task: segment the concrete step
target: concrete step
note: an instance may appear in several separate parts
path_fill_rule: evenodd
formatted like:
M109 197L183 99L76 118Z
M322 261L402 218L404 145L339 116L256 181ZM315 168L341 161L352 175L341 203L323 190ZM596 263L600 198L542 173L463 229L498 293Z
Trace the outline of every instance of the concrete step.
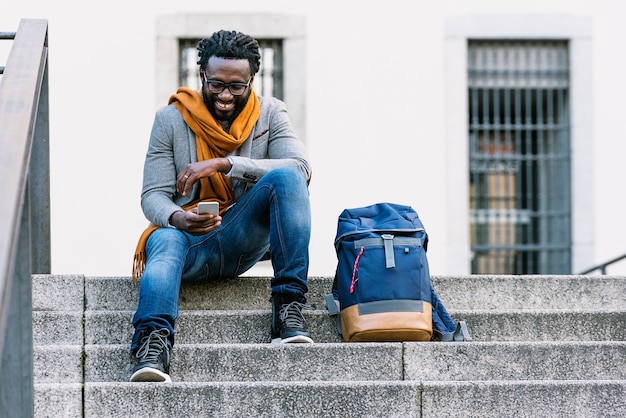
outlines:
M341 344L293 344L289 345L265 344L186 344L178 345L172 350L171 367L171 376L178 382L249 381L365 381L369 380L394 381L403 380L403 347L401 343L391 344ZM86 347L85 381L93 382L128 381L130 376L133 362L127 347L116 345Z
M420 382L266 382L244 383L192 383L165 385L145 384L139 385L102 383L85 385L85 417L157 416L164 417L180 416L181 410L188 417L386 417L408 418L413 417L585 417L623 417L626 410L625 404L615 401L626 397L626 382L574 382L529 381L525 382Z
M315 309L304 313L316 344L282 346L269 344L269 278L239 278L200 285L182 286L175 347L172 353L171 372L174 384L127 383L133 363L128 349L132 331L131 319L136 305L138 286L126 277L101 277L38 275L33 277L33 317L36 417L204 416L317 417L504 417L601 417L626 416L626 281L624 277L594 276L489 276L433 277L433 285L455 319L467 321L474 341L462 343L343 343L324 307L324 295L330 291L332 277L310 277L309 302Z
M541 381L503 382L499 381L457 382L225 382L198 383L194 382L164 384L146 383L85 383L83 409L80 385L38 385L35 389L36 399L35 416L49 418L79 417L92 418L112 418L142 416L159 417L338 417L433 418L437 417L458 418L472 417L491 418L514 417L543 417L620 418L626 415L626 381ZM54 394L53 402L42 403L36 401L49 393Z
M424 343L335 343L303 345L241 344L179 344L172 350L171 373L174 380L181 382L241 381L370 381L420 380L459 381L517 380L626 380L626 342L553 342L441 343L428 342ZM131 373L133 362L127 345L85 345L83 377L80 361L82 354L77 346L46 346L37 348L36 363L47 365L35 375L37 383L73 383L83 378L87 382L127 382Z
M623 310L626 305L626 277L620 276L432 276L433 286L448 309L460 310ZM35 310L135 310L139 285L126 277L88 277L77 275L34 275L33 280L33 306ZM266 277L242 277L196 285L183 285L180 294L180 310L267 310L270 293L270 279ZM331 291L332 277L309 277L308 303L319 309L325 309L324 296Z
M466 320L473 341L626 341L626 310L616 311L552 311L548 310L484 311L464 311L450 310L451 315L457 320ZM48 311L33 313L34 345L60 344L69 345L96 344L129 344L133 331L131 322L133 311L103 311L69 312ZM250 344L270 342L270 322L271 314L269 310L254 311L182 311L176 325L176 343L207 343ZM317 310L304 312L313 340L320 343L342 342L341 336L337 334L335 317L329 317L326 311Z
M350 343L299 345L243 344L179 344L172 352L172 375L179 381L255 381L278 380L284 381L311 380L442 380L461 381L484 380L626 380L626 342L584 342L500 343L430 343ZM132 360L125 345L86 345L85 350L85 381L96 382L116 381L125 382L131 374ZM57 382L70 383L79 377L80 365L69 366L81 357L76 347L59 346L56 350L48 346L36 349L41 356L45 350L47 366L47 370L63 370L62 374L37 374L37 383ZM306 365L305 369L294 368L294 365Z
M547 276L471 277L440 278L437 284L448 297L441 296L453 317L467 322L475 341L626 341L626 277ZM33 321L35 345L56 344L111 344L128 343L132 335L131 320L136 304L138 286L127 278L96 278L77 276L36 276L33 285ZM177 343L269 343L270 304L267 297L269 286L269 278L241 278L203 285L183 286L181 293L181 313L177 326ZM328 291L331 278L311 278L311 304L318 309L304 312L315 342L341 342L335 327L335 319L328 316L322 298Z
M62 384L82 383L84 380L85 367L84 358L84 345L38 345L33 347L33 379L35 384L57 383Z

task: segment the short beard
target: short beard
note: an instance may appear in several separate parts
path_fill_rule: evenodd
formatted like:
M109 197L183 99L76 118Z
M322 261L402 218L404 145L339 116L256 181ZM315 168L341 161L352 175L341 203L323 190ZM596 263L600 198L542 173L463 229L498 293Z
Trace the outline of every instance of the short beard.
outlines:
M202 90L203 100L207 108L216 121L228 122L230 124L233 122L245 107L250 97L251 91L249 88L245 100L240 101L236 101L235 109L231 116L225 120L219 118L215 110L215 105L213 101L207 96L203 88Z

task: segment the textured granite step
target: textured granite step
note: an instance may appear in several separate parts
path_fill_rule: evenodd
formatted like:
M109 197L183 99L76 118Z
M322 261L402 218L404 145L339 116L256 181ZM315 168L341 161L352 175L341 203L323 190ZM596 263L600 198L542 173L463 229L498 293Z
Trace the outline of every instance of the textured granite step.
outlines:
M126 277L101 277L38 275L33 277L33 317L36 417L120 417L125 416L188 417L442 417L617 417L626 416L626 277L591 276L489 276L433 277L433 285L455 319L467 321L474 341L467 343L344 343L336 333L335 320L326 314L323 298L333 282L331 277L310 277L309 302L315 309L304 312L316 344L282 346L269 344L269 277L246 277L193 286L183 285L180 297L180 314L171 366L173 384L127 383L132 365L128 344L132 335L131 319L136 305L138 286Z
M215 382L205 383L191 382L164 384L152 383L85 383L84 388L84 409L80 385L47 384L35 386L35 416L39 418L63 418L67 417L110 418L143 416L158 417L312 417L451 418L479 417L484 418L523 417L561 418L565 417L588 418L621 418L626 416L626 381L498 381L452 382L448 381L402 382L333 382L327 381L305 382Z
M464 310L623 310L626 305L626 277L619 276L432 276L433 286L448 309ZM79 275L34 275L33 280L33 310L135 310L139 285L126 277L87 277ZM180 310L255 310L268 309L270 292L270 279L266 277L244 277L194 285L182 285L180 297ZM332 277L309 277L308 303L319 309L324 309L324 295L331 291Z
M552 311L548 310L482 311L464 311L450 310L451 315L457 320L465 320L475 341L626 341L626 310L616 311ZM129 344L133 331L131 320L133 311L90 311L84 312L48 311L33 313L33 328L35 345L59 344L69 345L96 344ZM176 325L176 343L270 343L270 310L248 311L214 311L182 311ZM322 310L304 312L314 342L342 342L341 337L337 333L335 319Z
M241 344L179 344L172 350L171 373L173 380L181 382L240 381L260 381L375 380L448 380L452 381L495 380L626 380L626 342L499 342L469 343L335 343L303 345ZM36 362L48 366L35 376L38 383L71 383L83 378L87 382L128 381L133 363L127 345L86 345L83 353L75 346L46 346L37 348ZM84 377L81 360L84 353Z

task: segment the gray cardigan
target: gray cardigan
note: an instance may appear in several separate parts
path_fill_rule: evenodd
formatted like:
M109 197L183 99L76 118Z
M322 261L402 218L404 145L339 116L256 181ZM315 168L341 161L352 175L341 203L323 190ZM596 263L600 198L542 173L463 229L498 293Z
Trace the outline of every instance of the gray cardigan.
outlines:
M168 105L158 110L155 116L144 166L141 206L146 217L151 223L163 227L169 226L168 220L173 212L181 210L182 206L196 199L199 192L199 182L194 183L187 198L176 192L176 177L190 163L197 161L196 142L195 134L191 131L174 105ZM286 105L278 99L259 96L261 113L252 133L232 155L233 166L228 175L232 181L235 200L239 200L263 175L275 168L291 167L298 168L306 180L310 181L311 171L304 145L296 135L293 129L287 113Z

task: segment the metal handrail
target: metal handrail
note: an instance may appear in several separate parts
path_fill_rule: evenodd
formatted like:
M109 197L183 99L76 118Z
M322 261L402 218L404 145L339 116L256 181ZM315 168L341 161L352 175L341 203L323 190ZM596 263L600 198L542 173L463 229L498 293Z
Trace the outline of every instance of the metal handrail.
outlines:
M619 256L610 260L585 270L579 273L581 275L586 275L598 270L599 270L602 275L607 275L606 268L610 265L620 261L624 259L626 259L626 254L623 255Z
M0 417L32 417L34 412L32 317L32 273L50 274L49 141L48 104L48 21L39 19L22 19L15 34L10 36L3 32L2 39L12 39L13 43L0 82L0 338Z

